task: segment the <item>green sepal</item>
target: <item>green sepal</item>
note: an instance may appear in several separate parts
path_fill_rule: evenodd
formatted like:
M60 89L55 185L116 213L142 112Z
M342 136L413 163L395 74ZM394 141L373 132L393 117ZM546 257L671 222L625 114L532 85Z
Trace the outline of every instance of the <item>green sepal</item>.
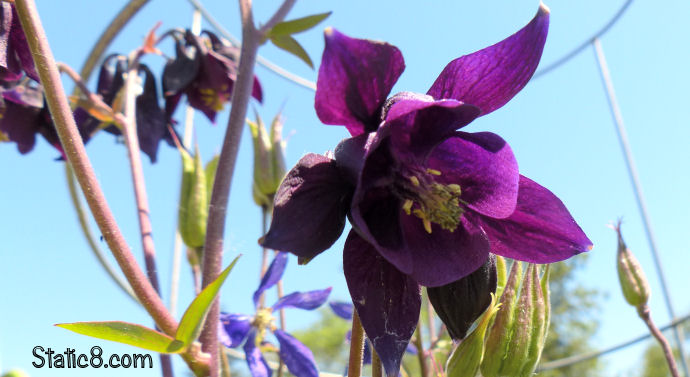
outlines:
M215 179L217 168L219 160L219 155L217 154L205 165L205 174L207 193L207 199L209 202L212 194L213 186Z
M83 322L56 324L56 326L84 335L134 346L144 349L160 353L172 354L182 352L185 347L184 343L158 331L140 325L118 321L106 321L104 322Z
M507 279L507 274L506 261L502 256L496 255L496 262L497 280L496 297L500 300L501 297L506 285Z
M195 341L201 331L204 322L211 305L218 294L222 285L238 260L240 256L237 256L227 268L211 283L199 293L186 310L179 324L175 337L176 340L187 346L191 344Z
M322 13L292 20L280 22L271 29L268 34L269 38L276 36L287 36L305 31L311 29L331 15L333 12L325 12L327 13Z
M290 53L294 55L306 63L310 68L314 69L313 63L308 54L300 44L293 38L289 35L272 35L268 38L273 42L273 44L277 47Z
M206 226L208 215L208 193L204 167L202 165L199 151L197 146L194 157L189 155L185 150L179 149L182 157L183 169L182 185L178 217L178 226L180 234L184 242L188 247L195 248L199 248L204 245L206 232Z

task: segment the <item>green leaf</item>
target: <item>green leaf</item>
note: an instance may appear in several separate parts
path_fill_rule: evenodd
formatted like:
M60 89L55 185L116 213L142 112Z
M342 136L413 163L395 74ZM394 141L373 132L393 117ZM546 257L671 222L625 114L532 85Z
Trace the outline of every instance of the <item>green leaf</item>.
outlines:
M295 39L288 35L280 35L276 36L270 36L270 40L272 41L274 45L296 56L302 60L313 69L313 64L310 58L307 53L304 49Z
M211 305L218 293L222 285L233 268L240 256L237 256L227 268L194 299L185 312L180 322L176 333L175 338L186 346L192 343L199 336L205 319Z
M305 31L312 28L331 15L332 12L328 12L283 22L277 24L272 28L268 34L269 39L275 36L289 36L289 35Z
M56 326L67 329L80 334L135 346L144 349L161 353L180 353L184 348L184 343L174 339L167 335L149 328L140 325L118 321L107 321L105 322L83 322L56 324Z

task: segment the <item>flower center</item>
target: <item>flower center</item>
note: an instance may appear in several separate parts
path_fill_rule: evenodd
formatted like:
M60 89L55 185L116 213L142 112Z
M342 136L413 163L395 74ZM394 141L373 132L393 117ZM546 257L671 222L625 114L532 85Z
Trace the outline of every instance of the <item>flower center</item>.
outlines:
M220 92L212 88L199 88L200 97L204 104L209 107L215 111L221 111L228 99L225 93L227 90L227 85L222 85Z
M272 308L262 308L257 311L254 317L253 321L252 326L258 329L260 339L264 338L266 330L269 329L274 329L275 325L273 323L275 318L272 314Z
M428 233L432 233L431 223L436 223L444 229L453 232L458 226L464 210L460 205L463 202L460 198L462 191L460 185L456 184L442 184L435 181L433 177L437 177L442 174L439 170L427 169L425 173L407 177L409 183L406 198L403 204L403 209L407 215L413 215L421 219L425 229Z

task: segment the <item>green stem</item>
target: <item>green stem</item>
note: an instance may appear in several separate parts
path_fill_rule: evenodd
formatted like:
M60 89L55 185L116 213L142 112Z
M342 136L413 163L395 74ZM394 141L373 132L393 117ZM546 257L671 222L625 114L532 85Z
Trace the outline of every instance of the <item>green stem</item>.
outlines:
M659 329L655 325L651 317L651 313L649 308L646 304L638 308L638 316L642 319L649 329L651 334L656 338L662 349L672 377L679 377L679 372L670 345Z
M350 348L348 370L348 377L361 377L363 356L364 338L364 330L357 312L355 308L353 314L351 335Z
M264 32L280 21L294 4L296 0L286 0L276 13L260 31L255 28L253 18L251 0L239 0L242 19L243 41L239 63L237 79L234 85L231 103L231 110L220 156L210 202L202 270L202 286L206 287L220 274L222 267L222 260L223 242L228 201L241 138L253 85L253 73L259 46L264 37ZM200 337L203 351L211 354L210 371L210 377L218 377L218 343L219 299L217 296L209 312L205 326Z
M380 359L376 351L372 348L371 354L372 356L372 377L382 377L383 375L382 364Z
M414 344L417 350L417 354L420 366L421 377L429 377L429 370L425 352L422 339L421 332L421 327L422 329L421 323L418 323L417 329L413 339Z

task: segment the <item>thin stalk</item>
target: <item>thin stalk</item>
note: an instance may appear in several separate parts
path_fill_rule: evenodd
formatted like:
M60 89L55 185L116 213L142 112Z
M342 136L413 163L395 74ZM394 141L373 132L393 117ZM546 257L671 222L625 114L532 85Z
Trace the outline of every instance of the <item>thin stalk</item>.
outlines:
M122 129L128 154L135 196L141 240L146 270L148 278L156 292L160 295L160 286L157 273L155 247L152 235L153 230L149 214L149 208L137 132L136 116L136 94L134 89L138 75L138 66L137 62L132 62L127 74L125 85L125 99L124 114L125 120ZM164 377L172 377L173 373L170 355L160 354L162 372Z
M361 377L364 345L364 330L357 312L355 308L353 314L351 335L350 348L348 370L348 377Z
M417 354L420 366L421 377L429 377L429 369L423 344L421 331L422 325L421 327L421 320L418 324L415 336L414 335L413 341L414 345L417 350Z
M381 377L383 376L382 365L381 361L376 351L372 348L371 354L372 356L372 377Z
M264 276L267 270L268 266L268 250L266 247L262 247L262 259L260 271L260 280ZM261 207L262 217L262 223L261 221L262 229L262 236L266 234L267 230L268 213L268 209L264 206ZM261 308L265 307L265 295L266 294L262 293L259 298L259 307Z
M433 306L428 298L428 293L425 300L427 307L427 321L428 331L430 339L430 342L432 345L435 344L438 338L436 334L435 316L434 315L435 312ZM429 348L432 349L432 347Z
M673 356L672 350L668 342L659 329L657 328L652 319L650 310L647 305L638 308L638 316L642 319L649 329L651 334L655 337L662 349L672 377L679 377L679 374L675 360Z
M204 253L202 267L202 286L206 287L219 275L222 267L222 251L228 201L241 138L253 85L253 74L259 45L264 37L263 33L258 31L254 25L251 0L239 0L242 19L243 41L239 63L237 79L234 85L231 102L231 109L225 136L219 159L216 175L210 202ZM218 377L218 343L219 299L218 296L212 305L207 318L205 326L200 337L203 351L211 355L210 372L210 377ZM262 31L270 29L275 23L280 22L294 4L295 0L286 0L273 17L263 26Z
M138 265L114 219L87 155L62 86L58 70L33 0L15 0L16 8L23 30L26 36L54 123L67 159L71 165L95 220L122 271L142 305L165 333L174 334L178 324L167 310L159 296ZM197 375L203 375L207 367L206 361L201 359L199 355L190 353L182 355Z

